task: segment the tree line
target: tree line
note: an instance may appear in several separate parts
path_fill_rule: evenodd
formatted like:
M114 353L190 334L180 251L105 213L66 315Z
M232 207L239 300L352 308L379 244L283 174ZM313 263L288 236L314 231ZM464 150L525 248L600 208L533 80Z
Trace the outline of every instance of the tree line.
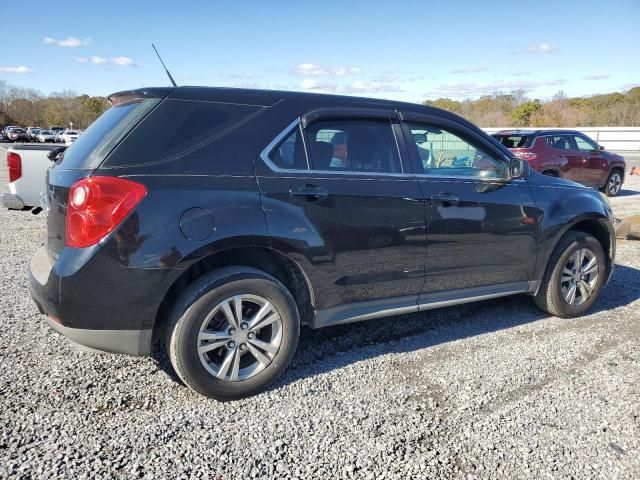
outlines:
M469 99L460 101L447 98L423 101L425 105L433 106L454 112L482 127L502 127L506 126L527 127L629 126L640 126L640 87L635 87L624 93L617 92L583 97L568 97L561 91L548 100L530 99L523 90L516 90L508 94L498 93L483 96L474 100ZM44 95L37 90L9 85L6 81L0 80L0 125L41 126L58 126L69 127L72 121L74 128L83 129L87 127L110 106L106 97L82 95L70 90Z
M84 95L79 95L73 91L69 90L53 93L47 96L34 89L18 87L10 85L5 81L0 80L0 126L9 125L49 127L58 126L69 128L72 124L73 128L85 129L109 107L109 103L105 97Z
M446 98L424 101L425 105L433 106L454 112L482 127L503 127L507 126L524 127L568 127L591 126L640 126L640 87L635 87L624 93L617 92L583 97L568 97L562 90L548 100L530 99L523 90L514 91L509 94L496 93L492 95L483 96L475 100L467 100L459 101Z

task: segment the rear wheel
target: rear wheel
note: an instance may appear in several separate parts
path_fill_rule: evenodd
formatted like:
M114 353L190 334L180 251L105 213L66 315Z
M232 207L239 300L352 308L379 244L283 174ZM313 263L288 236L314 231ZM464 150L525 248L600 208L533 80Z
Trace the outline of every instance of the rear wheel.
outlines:
M286 370L296 350L299 333L299 319L297 307L290 293L278 280L263 272L251 268L233 267L218 270L204 276L192 284L180 297L174 306L170 320L168 336L168 349L171 362L179 377L190 387L199 393L220 400L232 400L255 394L265 388L279 377Z
M539 308L553 315L566 318L580 316L594 303L605 280L607 268L603 249L600 243L593 236L580 232L571 231L564 236L555 248L538 291L534 298L535 302Z
M617 170L613 170L610 174L604 187L603 191L606 195L610 197L614 197L618 195L621 189L623 181L621 172Z

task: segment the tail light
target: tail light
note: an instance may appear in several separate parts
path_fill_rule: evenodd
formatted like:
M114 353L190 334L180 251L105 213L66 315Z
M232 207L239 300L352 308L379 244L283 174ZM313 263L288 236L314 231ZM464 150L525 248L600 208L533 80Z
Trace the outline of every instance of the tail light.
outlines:
M118 177L99 176L81 179L71 187L68 198L66 224L66 245L72 247L87 247L95 244L115 229L130 212L136 207L146 194L147 190L145 186L136 182Z
M531 161L536 159L537 158L537 154L533 152L513 152L514 156L515 156L526 161Z
M9 184L17 180L21 177L21 159L20 155L14 152L8 152L7 157L7 163L9 174Z

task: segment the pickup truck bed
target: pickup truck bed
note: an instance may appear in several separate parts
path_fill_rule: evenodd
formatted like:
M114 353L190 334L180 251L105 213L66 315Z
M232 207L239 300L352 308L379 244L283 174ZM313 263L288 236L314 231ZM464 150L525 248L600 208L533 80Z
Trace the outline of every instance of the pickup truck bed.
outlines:
M9 193L2 193L2 203L4 207L11 209L22 209L26 207L34 207L40 205L40 193L44 188L46 180L46 173L51 163L47 156L51 150L58 147L58 145L14 144L7 151L5 158L8 158L9 153L14 153L20 156L20 176L15 181L8 183L8 187Z

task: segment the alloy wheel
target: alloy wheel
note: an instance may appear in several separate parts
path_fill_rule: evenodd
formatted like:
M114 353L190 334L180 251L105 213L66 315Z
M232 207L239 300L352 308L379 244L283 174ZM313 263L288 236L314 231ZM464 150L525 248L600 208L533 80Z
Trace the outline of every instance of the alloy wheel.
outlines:
M564 267L562 272L561 283L561 292L564 299L569 305L580 305L587 301L594 293L598 279L599 271L598 261L595 253L588 248L580 248L571 254Z
M622 183L622 179L619 173L613 173L610 178L607 187L608 193L613 196L617 195L621 188Z
M197 338L198 357L208 373L219 379L233 382L246 380L258 374L271 364L278 352L282 341L282 320L276 308L265 298L255 295L245 294L228 298L215 306L202 322Z

